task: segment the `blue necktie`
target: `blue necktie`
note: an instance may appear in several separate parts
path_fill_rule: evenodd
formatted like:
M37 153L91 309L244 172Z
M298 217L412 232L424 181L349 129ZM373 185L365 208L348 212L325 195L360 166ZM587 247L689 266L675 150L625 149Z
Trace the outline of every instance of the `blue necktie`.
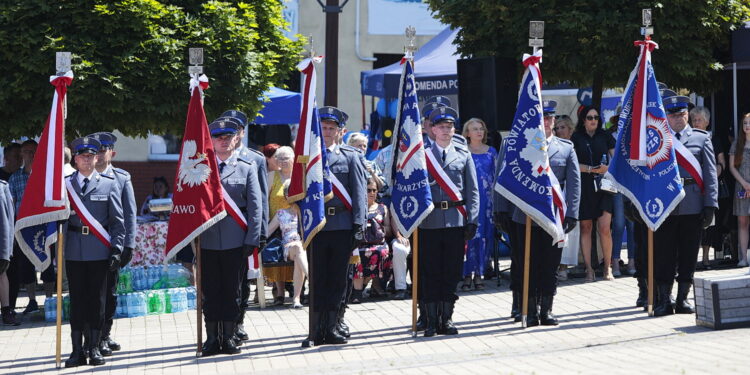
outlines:
M87 186L89 182L89 180L88 178L84 178L83 181L83 185L81 189L81 193L84 194L85 194Z
M226 163L225 162L221 162L219 165L219 170L221 175L223 172L223 170L226 165Z

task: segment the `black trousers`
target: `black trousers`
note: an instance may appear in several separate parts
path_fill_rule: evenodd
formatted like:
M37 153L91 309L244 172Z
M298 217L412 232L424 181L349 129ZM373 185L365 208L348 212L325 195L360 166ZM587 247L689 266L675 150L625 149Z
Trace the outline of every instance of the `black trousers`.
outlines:
M70 323L72 331L82 331L86 325L95 330L101 329L104 323L108 266L109 260L87 261L70 261L66 262L66 273L68 278L70 302Z
M222 250L201 249L201 283L203 294L203 311L206 321L236 321L240 312L241 293L240 288L242 265L246 261L241 247L236 249Z
M634 222L634 237L636 244L635 263L636 261L636 272L635 277L640 278L647 279L648 275L648 241L647 237L648 229L646 225L638 222Z
M19 260L17 256L16 257L17 251L21 251L20 249L16 250L17 246L14 240L14 255L11 257L9 265L8 270L6 271L9 284L9 306L15 311L17 298L20 289L19 272Z
M243 324L245 312L249 304L250 288L250 280L247 279L248 266L247 259L243 258L242 264L242 268L240 271L240 290L241 298L239 308L239 313L237 319L237 324ZM264 296L260 296L257 298L265 298Z
M463 226L453 228L431 229L419 229L419 254L418 258L419 266L419 292L421 296L420 300L426 303L437 302L453 302L457 300L456 285L462 279L463 269L463 259L465 246Z
M519 239L517 227L521 226L514 222L511 222L511 228L506 228L510 243L510 257L511 261L510 274L511 275L510 282L510 289L514 291L522 291L523 265L523 260L524 238L522 235Z
M338 231L321 231L314 238L312 242L311 258L312 274L311 287L313 291L313 307L315 312L338 311L346 291L349 259L352 251L352 232L348 230L340 230Z
M558 245L553 245L551 236L539 226L532 226L531 230L530 253L529 284L530 295L543 296L555 295L557 287L557 269L560 263L562 254L562 250ZM512 277L515 279L513 283L516 292L523 292L523 282L525 247L525 225L516 223L515 227L516 231L516 238L520 246L513 246L516 248L517 258L513 261L517 264L517 268Z
M117 286L119 279L119 268L115 270L107 272L106 298L105 307L105 317L104 324L102 329L103 333L102 337L106 337L110 335L117 304Z
M676 281L692 283L701 240L702 229L700 215L677 215L669 216L654 234L654 278L657 283L671 283L675 278L675 268L677 268L677 274Z

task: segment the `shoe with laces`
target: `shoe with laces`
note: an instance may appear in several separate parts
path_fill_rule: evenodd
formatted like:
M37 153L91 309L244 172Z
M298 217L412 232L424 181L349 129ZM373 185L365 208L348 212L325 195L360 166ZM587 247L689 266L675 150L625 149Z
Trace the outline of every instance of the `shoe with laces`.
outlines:
M37 303L35 300L31 300L24 310L22 314L26 315L27 314L34 313L40 311Z

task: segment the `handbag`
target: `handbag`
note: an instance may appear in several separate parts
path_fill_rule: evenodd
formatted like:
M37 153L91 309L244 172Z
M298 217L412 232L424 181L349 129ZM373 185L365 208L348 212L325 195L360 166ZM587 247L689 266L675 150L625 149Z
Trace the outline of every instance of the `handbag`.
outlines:
M278 238L271 238L261 252L261 258L263 263L276 263L283 260L283 248L281 240Z
M610 194L615 194L618 192L613 182L610 180L600 175L594 178L594 188L595 192L600 191Z

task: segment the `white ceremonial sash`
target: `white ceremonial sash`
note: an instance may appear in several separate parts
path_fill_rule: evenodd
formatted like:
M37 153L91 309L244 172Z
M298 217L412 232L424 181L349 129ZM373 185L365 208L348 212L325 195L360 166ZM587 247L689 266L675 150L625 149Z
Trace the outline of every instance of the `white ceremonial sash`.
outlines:
M454 202L459 201L463 198L459 189L447 175L442 167L436 159L431 149L425 149L426 163L428 171L442 189L450 198ZM455 208L459 210L464 217L468 219L468 215L464 206L456 206Z
M676 154L678 165L685 169L694 179L702 191L704 190L704 184L702 176L702 170L699 162L691 152L678 140L673 136Z
M225 208L227 212L237 223L243 230L243 231L247 231L248 225L247 221L245 217L239 208L225 189L223 185L221 185L222 191L223 196L226 203Z
M77 213L83 224L87 226L91 232L95 236L107 247L111 248L111 241L109 233L104 228L100 222L90 213L83 203L72 185L70 178L66 179L66 187L68 192L68 196L73 209Z

